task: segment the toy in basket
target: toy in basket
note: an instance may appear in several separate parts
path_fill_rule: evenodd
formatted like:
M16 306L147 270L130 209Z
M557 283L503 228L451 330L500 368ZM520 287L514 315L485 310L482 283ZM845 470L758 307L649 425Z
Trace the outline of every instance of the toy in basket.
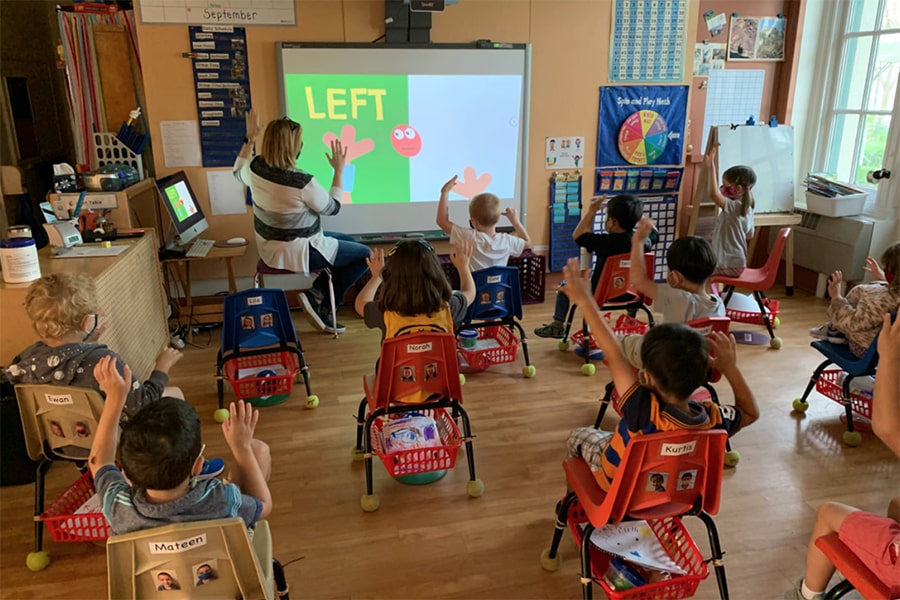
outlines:
M614 334L621 337L630 334L644 335L651 326L647 323L639 320L623 313L617 319L615 324L610 324ZM570 341L578 346L584 346L584 330L582 329L570 335ZM588 346L590 350L599 350L599 346L596 342L592 334L589 334L588 341ZM612 323L612 318L611 313L607 312L603 316L608 323ZM568 342L564 348L568 350Z
M419 484L432 482L443 477L448 469L452 469L455 465L457 453L463 441L456 423L445 409L437 408L405 413L396 418L380 418L374 424L371 430L373 452L380 458L389 474L402 482ZM421 477L426 473L433 473L432 477Z
M306 408L316 408L320 399L311 393L308 368L292 321L284 291L280 289L252 288L225 297L221 345L217 359L217 381L219 408L215 415L217 421L222 421L228 416L224 406L223 380L228 380L237 398L247 400L255 406L271 406L285 401L291 395L293 383L300 375L306 388Z
M52 539L57 542L86 541L105 541L113 532L101 510L100 499L95 493L91 472L87 471L42 514L40 519L47 527Z
M493 364L515 362L519 345L521 345L525 364L522 371L524 378L534 378L537 369L530 362L525 331L520 322L523 317L519 272L515 267L494 266L476 271L472 273L476 289L476 298L469 307L460 330L479 331L473 345L470 337L460 337L460 364L465 372L481 372Z

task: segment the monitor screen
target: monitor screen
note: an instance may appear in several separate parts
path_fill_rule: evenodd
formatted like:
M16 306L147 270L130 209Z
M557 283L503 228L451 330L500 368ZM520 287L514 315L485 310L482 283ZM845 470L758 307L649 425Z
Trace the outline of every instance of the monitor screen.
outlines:
M198 203L184 171L180 171L157 181L157 184L161 194L161 200L170 218L177 237L176 245L183 245L191 241L207 228L208 224Z

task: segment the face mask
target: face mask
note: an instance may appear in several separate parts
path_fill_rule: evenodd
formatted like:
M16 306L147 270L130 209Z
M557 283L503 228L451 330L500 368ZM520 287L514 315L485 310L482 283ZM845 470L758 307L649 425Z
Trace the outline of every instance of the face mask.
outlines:
M737 199L737 194L735 186L729 185L721 185L720 188L721 193L726 197L730 199Z

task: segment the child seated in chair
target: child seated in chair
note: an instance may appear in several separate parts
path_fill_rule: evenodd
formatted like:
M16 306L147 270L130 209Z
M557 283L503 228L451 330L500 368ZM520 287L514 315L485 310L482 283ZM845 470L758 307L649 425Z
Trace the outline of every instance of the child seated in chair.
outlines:
M517 257L532 245L529 235L520 221L516 209L508 208L501 212L499 197L490 193L480 193L471 198L469 205L470 227L466 228L453 223L449 216L449 193L457 185L457 175L442 186L437 213L436 224L450 236L450 243L455 246L462 240L469 240L473 243L472 259L472 270L478 270L494 266L506 266L510 257ZM496 232L495 227L501 215L507 217L515 230L515 235Z
M25 309L40 340L18 354L6 371L11 381L17 384L47 384L100 389L93 374L95 365L105 356L113 357L121 370L125 362L105 345L94 342L105 328L100 323L95 282L87 275L62 273L43 277L30 285L25 296ZM171 367L182 357L181 352L167 346L158 356L155 367L148 380L142 383L136 378L132 379L123 413L123 420L129 419L143 406L158 400L164 395L183 397L179 388L166 388Z
M725 305L719 297L708 292L708 281L716 268L716 259L711 246L705 239L694 235L677 239L670 245L666 256L668 271L665 284L658 284L646 270L643 258L644 242L655 228L651 219L644 217L639 222L631 244L631 283L636 290L653 300L653 311L662 314L662 323L684 323L706 317L725 317ZM640 369L642 356L641 345L645 336L631 334L624 337L622 343L624 353L631 365Z
M900 496L891 499L886 517L875 515L841 503L826 502L819 506L808 549L804 576L796 587L785 592L784 600L822 600L827 586L835 571L835 564L814 544L819 537L837 532L839 538L878 580L892 591L891 599L900 589ZM900 457L900 317L891 324L891 315L882 315L881 331L877 344L879 364L872 404L872 417L873 431L896 455Z
M691 429L699 430L722 429L731 435L758 420L759 410L754 396L736 363L735 339L715 331L709 343L714 346L715 358L711 360L706 339L698 332L682 324L674 323L661 324L647 332L641 348L643 369L637 374L624 356L621 346L595 303L585 280L579 277L578 259L572 257L564 269L566 285L559 289L583 309L585 317L607 359L618 396L616 411L623 415L614 433L587 427L577 428L570 434L567 444L569 456L582 456L590 466L601 488L608 491L627 444L633 437L657 432ZM729 382L734 394L735 406L720 406L709 400L698 402L691 399L691 395L705 380L710 365L722 372Z
M629 194L621 194L609 199L606 210L605 233L599 234L593 232L595 217L606 201L606 196L593 199L571 235L578 246L594 254L596 259L591 278L591 289L595 290L600 280L606 260L611 256L630 253L634 228L643 215L643 206L641 200ZM535 329L534 334L540 337L562 339L565 335L565 324L570 308L570 302L566 295L557 293L552 321ZM644 243L646 252L657 241L658 236L655 229Z
M107 397L90 454L89 465L97 493L102 500L102 511L116 534L157 527L170 523L208 520L240 516L249 528L271 513L272 501L267 483L271 462L268 445L253 438L259 412L243 401L231 403L229 416L222 424L223 433L236 461L227 484L217 478L199 479L204 460L199 417L191 404L182 400L165 397L142 408L122 427L121 434L117 436L121 416L130 388L131 372L127 364L120 375L115 359L108 356L100 359L93 373ZM116 464L117 437L121 470Z
M841 295L842 272L838 270L833 272L828 281L828 290L831 301L826 313L830 321L823 325L810 330L810 334L813 338L826 340L832 343L845 344L849 343L850 350L858 357L862 357L874 340L881 326L881 321L885 313L897 311L900 304L900 246L899 242L887 248L881 256L881 266L871 257L867 258L865 270L875 279L872 283L854 286L846 296Z

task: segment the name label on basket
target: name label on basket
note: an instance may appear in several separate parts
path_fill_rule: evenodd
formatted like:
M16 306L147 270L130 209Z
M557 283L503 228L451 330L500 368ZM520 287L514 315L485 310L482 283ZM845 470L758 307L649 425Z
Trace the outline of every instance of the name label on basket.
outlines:
M205 532L198 535L184 540L171 542L157 542L153 541L149 543L150 554L167 554L182 553L203 546L207 545L207 536Z
M690 454L694 452L696 445L696 440L682 444L663 444L660 455L665 456L674 456Z
M498 275L494 275L496 276L491 276L487 277L487 283L490 284L500 283L502 279L502 276Z
M426 343L418 344L407 344L407 353L422 353L427 352L432 350L432 345L431 341Z
M67 394L59 395L45 394L45 399L48 404L59 405L73 405L74 403L72 396Z

